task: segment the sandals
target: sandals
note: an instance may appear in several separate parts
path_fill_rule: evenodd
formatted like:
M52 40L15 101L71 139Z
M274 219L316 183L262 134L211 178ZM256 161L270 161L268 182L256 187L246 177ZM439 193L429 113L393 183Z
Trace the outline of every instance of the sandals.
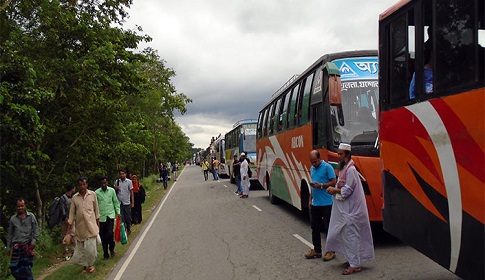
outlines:
M349 275L355 273L363 271L361 267L349 267L345 269L342 273L342 275Z
M94 266L90 266L89 269L89 273L94 273L95 269Z

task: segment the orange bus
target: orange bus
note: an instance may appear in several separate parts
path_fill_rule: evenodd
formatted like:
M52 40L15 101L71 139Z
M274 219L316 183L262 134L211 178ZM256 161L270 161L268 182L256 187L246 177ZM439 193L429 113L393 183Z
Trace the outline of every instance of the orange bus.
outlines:
M271 100L260 111L258 120L256 145L258 165L258 181L268 191L271 204L281 199L303 211L307 212L310 193L310 166L309 154L312 149L319 149L322 159L332 164L337 169L338 158L337 153L338 145L342 142L351 143L354 161L360 174L366 197L370 221L382 221L382 192L377 128L378 106L378 71L377 51L349 51L324 55L302 73L294 76L272 96Z
M484 69L485 57L485 9L483 0L413 0L399 2L380 15L379 30L379 80L380 106L379 125L384 195L383 222L384 229L460 277L467 279L484 279L485 231L485 111Z

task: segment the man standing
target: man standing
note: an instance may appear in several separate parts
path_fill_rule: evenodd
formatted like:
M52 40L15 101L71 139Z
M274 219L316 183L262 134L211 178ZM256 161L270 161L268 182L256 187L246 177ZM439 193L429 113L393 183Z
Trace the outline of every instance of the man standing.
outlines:
M219 176L218 172L220 163L216 158L217 157L213 157L212 168L214 180L219 180Z
M75 191L75 186L72 182L66 186L66 192L62 195L60 200L62 209L63 214L64 212L64 216L62 219L60 223L61 235L61 240L66 236L69 223L68 224L68 220L70 209L72 196L74 195ZM70 258L69 249L69 245L65 244L62 241L63 252L63 256L65 260L69 260Z
M320 153L316 150L312 150L310 153L310 160L312 165L311 170L311 180L310 184L311 188L311 193L309 203L309 207L311 216L312 241L314 248L304 255L308 259L317 258L322 257L321 232L323 228L325 234L328 234L329 225L332 208L332 196L326 192L326 188L334 186L336 182L336 176L334 170L331 165L327 163L320 158ZM335 257L335 252L327 251L323 258L324 261L329 261Z
M242 188L240 172L241 163L238 159L237 155L235 154L233 158L233 174L236 184L238 187L235 193L239 195L243 194L242 193Z
M99 180L101 185L102 186L95 191L97 197L100 215L100 233L104 255L103 254L104 259L108 259L111 255L112 258L115 254L115 246L113 229L114 223L114 219L120 216L120 204L117 198L116 193L114 189L108 186L108 181L106 176L102 176ZM108 251L111 253L109 255Z
M35 215L26 211L26 201L22 198L18 198L15 202L17 210L17 214L12 216L9 223L7 245L7 255L11 255L11 261L10 266L11 272L15 279L33 279L32 271L34 255L33 251L39 234L38 224Z
M246 156L244 152L240 155L241 166L240 167L240 172L242 188L242 193L239 198L248 198L249 190L250 186L250 182L248 174L249 163L246 159Z
M349 144L341 143L338 150L339 162L339 176L336 187L330 187L326 189L328 193L335 196L335 200L331 215L329 232L327 237L326 246L326 251L334 251L344 256L347 261L344 265L346 268L341 274L348 275L361 271L361 263L367 262L374 259L374 250L372 236L367 208L363 188L357 171L351 158L351 147Z
M177 161L176 161L172 168L173 178L174 176L174 181L178 180L177 179L177 177L178 165L179 165Z
M71 264L78 264L83 266L83 270L82 273L86 273L87 269L91 273L95 272L94 263L97 257L97 236L99 233L99 219L100 217L96 193L88 189L87 179L81 176L78 180L78 191L72 198L71 203L71 207L69 215L69 226L67 232L70 232L70 228L75 222L76 244L76 249L72 258L71 259Z
M208 179L208 174L210 165L206 158L204 158L201 164L201 166L203 173L205 181L209 180Z
M124 224L128 234L131 234L131 210L134 206L134 197L132 181L126 177L126 170L122 169L119 169L119 174L120 178L116 180L114 188L116 190L118 199L120 202L121 218Z

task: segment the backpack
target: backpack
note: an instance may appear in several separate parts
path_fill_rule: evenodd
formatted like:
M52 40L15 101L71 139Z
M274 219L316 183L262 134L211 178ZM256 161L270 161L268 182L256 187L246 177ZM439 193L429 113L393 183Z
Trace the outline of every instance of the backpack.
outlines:
M61 198L59 197L55 197L49 208L49 227L53 227L61 222L65 215L65 211L63 206L61 202Z
M140 202L143 203L144 203L146 198L146 192L143 186L141 184L139 188L139 192Z

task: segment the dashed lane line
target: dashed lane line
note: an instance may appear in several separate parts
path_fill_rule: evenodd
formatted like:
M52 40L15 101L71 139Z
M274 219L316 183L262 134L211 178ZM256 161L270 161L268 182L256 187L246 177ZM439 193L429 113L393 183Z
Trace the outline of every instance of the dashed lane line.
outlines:
M313 248L313 244L308 241L299 235L297 234L293 234L293 236L309 247L312 248Z

